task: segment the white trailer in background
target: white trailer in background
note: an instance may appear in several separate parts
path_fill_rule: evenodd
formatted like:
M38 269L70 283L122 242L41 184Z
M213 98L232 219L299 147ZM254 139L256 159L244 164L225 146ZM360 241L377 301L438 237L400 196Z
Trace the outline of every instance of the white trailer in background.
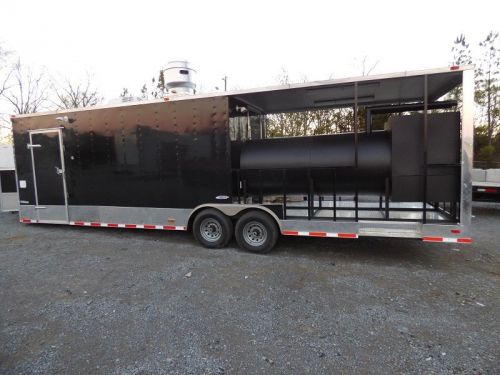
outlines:
M16 179L15 167L13 150L13 146L0 146L0 212L19 211L19 202Z
M472 175L473 179L472 183L473 187L473 194L474 200L500 200L500 168L484 169L474 168Z

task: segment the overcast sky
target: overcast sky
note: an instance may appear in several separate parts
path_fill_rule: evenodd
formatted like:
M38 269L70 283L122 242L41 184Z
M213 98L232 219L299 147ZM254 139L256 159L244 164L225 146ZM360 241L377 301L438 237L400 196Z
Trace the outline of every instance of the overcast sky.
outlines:
M449 65L451 43L458 34L464 33L474 45L491 30L500 29L500 1L353 1L227 1L104 1L49 1L2 0L0 7L0 40L4 46L19 55L25 64L46 68L50 74L77 78L84 76L86 71L92 72L100 90L108 100L118 96L123 86L138 94L141 85L172 59L188 59L196 70L204 92L222 85L221 76L227 74L229 88L244 88L274 84L281 69L286 67L294 80L306 76L310 80L361 74L360 60L366 55L370 65L378 61L374 74Z

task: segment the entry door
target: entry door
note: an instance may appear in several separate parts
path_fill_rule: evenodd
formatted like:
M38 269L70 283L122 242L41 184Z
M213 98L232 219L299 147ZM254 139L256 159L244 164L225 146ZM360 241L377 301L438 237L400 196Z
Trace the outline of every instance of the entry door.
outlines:
M36 208L39 220L59 222L61 221L68 222L68 217L66 187L64 162L62 144L62 135L60 129L48 129L30 132L30 145L33 167Z

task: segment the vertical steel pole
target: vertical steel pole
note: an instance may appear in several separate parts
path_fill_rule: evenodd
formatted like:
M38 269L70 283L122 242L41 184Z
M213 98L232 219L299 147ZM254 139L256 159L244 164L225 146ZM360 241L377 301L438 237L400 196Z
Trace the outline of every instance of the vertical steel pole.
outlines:
M283 169L282 172L282 179L283 197L283 217L286 221L287 217L287 211L286 213L287 207L287 202L286 183L286 169Z
M389 178L386 178L385 181L385 219L387 220L389 219L390 205L389 207L390 193L390 183Z
M312 201L313 197L313 185L310 167L308 170L308 180L309 184L308 195L308 220L310 220L312 219L313 203Z
M238 204L241 204L241 196L240 192L241 186L240 171L238 168L236 171L237 192Z
M427 221L427 168L427 164L428 142L427 138L428 136L428 76L424 75L424 99L423 122L423 144L424 148L423 173L423 218L422 218L424 225Z
M462 146L461 161L462 165L461 172L461 197L459 213L460 224L467 228L471 223L472 207L472 183L473 141L473 127L474 105L474 69L469 69L462 72Z
M369 135L371 133L372 129L372 122L371 109L365 107L365 119L366 131Z
M336 213L337 206L337 202L336 204L337 199L336 188L336 173L334 169L333 172L333 220L336 221L337 217L337 211Z
M263 183L262 174L262 170L259 170L259 203L262 204L263 202L263 194L262 181Z
M358 82L355 82L354 85L354 124L355 144L355 167L357 170L358 164Z
M355 177L354 175L355 181L355 220L357 223L358 219L358 82L354 82L354 122L355 144Z

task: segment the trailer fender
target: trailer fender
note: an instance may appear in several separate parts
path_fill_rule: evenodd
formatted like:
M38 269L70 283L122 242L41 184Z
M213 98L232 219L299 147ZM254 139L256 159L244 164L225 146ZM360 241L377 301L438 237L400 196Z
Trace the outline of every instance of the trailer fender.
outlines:
M190 229L195 216L204 209L211 208L216 209L228 216L233 218L242 214L250 210L255 209L266 212L268 214L274 219L277 225L280 230L282 229L280 220L276 214L268 208L260 205L246 204L203 204L194 208L190 214L188 218L188 229Z

